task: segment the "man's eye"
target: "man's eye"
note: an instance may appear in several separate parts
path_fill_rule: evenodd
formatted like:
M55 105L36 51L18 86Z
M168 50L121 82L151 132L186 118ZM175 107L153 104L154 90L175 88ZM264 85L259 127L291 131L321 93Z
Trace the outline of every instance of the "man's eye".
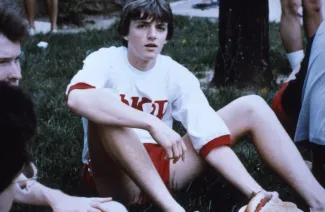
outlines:
M0 65L3 65L7 63L7 61L5 60L0 60Z
M141 24L136 27L140 29L142 28L145 28L147 26L143 24Z
M159 26L156 28L160 31L165 31L166 29L166 27L164 26Z

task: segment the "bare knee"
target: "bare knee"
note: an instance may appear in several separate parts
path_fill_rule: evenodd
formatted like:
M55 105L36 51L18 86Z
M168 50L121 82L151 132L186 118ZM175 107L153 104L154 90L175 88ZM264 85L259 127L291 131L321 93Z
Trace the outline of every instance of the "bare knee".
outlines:
M241 97L237 100L239 100L240 107L238 108L241 108L243 117L248 121L256 118L256 116L260 116L261 115L268 110L270 110L270 108L263 98L257 95L249 95Z
M302 0L282 0L282 15L286 17L299 17L299 8L302 6L301 1Z
M125 206L120 203L115 201L111 201L111 202L104 203L102 207L104 207L102 208L106 210L104 211L111 212L126 212L128 211Z
M303 4L304 10L305 15L310 16L318 16L320 14L322 6L321 0L305 0Z

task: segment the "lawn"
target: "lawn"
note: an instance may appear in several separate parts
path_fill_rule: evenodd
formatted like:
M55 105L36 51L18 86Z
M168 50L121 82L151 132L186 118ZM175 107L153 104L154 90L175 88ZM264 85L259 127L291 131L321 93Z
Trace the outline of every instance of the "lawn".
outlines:
M29 38L22 45L23 54L21 63L24 77L22 84L23 88L31 95L35 103L38 119L38 129L37 134L30 144L30 150L34 161L39 169L39 180L46 185L60 189L67 193L75 195L86 195L80 186L81 162L81 156L83 141L82 127L80 117L76 117L68 111L65 102L65 89L71 78L82 66L83 59L90 53L104 46L121 45L121 41L115 31L115 25L112 29L101 31L93 31L80 34L62 35L58 34L52 35L40 35ZM218 24L214 21L206 19L176 17L174 39L167 44L163 52L183 64L198 76L203 72L213 68L218 47ZM189 211L237 211L243 204L247 203L243 195L228 183L217 173L211 170L195 181L186 190L174 194L177 201ZM234 149L249 171L253 176L265 189L278 191L282 199L298 202L302 208L301 200L297 196L283 181L262 162L250 142L248 135ZM226 87L215 91L205 90L209 100L214 109L217 110L234 99L246 93L254 93L260 95L270 102L276 88L271 85L264 88L257 87L238 90L234 87ZM270 24L270 49L272 73L286 73L288 65L285 58L279 35L279 26L275 24ZM30 212L51 211L46 207L35 207L20 205L15 205L13 211L26 211ZM149 204L143 207L132 206L129 210L134 212L147 211L159 211L154 205ZM36 46L39 41L45 41L49 43L48 49L41 49ZM175 128L180 134L184 132L177 123ZM308 152L302 150L304 154L308 159Z

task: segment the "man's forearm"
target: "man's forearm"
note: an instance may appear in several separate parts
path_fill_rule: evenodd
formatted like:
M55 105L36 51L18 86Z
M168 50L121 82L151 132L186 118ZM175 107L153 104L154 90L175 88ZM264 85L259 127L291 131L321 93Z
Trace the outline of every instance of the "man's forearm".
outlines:
M261 186L252 178L231 148L226 146L222 146L217 148L213 150L207 155L206 159L210 165L211 165L217 170L231 183L240 190L248 197L249 197L254 193L258 192L262 190Z
M21 174L16 181L19 182L26 182L26 186L22 187L17 182L14 186L14 202L27 204L36 205L45 205L50 206L55 205L60 198L65 195L65 194L58 190L52 189L47 187L43 185L38 182L32 182L32 180L28 180L23 174Z
M75 90L71 91L68 97L68 106L72 111L78 115L83 116L94 122L98 124L111 125L123 127L137 128L146 130L150 129L152 122L156 121L159 119L147 113L142 112L124 104L113 94L107 89L87 89L85 90Z

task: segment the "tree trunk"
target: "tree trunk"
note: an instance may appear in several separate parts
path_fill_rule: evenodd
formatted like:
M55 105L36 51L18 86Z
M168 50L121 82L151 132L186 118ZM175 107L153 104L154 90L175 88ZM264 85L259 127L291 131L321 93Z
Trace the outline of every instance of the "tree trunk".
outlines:
M215 73L212 82L215 86L220 86L236 84L236 85L259 84L264 84L272 78L272 74L269 70L269 37L268 33L269 29L269 17L268 0L220 0L219 27L219 48L216 60Z

